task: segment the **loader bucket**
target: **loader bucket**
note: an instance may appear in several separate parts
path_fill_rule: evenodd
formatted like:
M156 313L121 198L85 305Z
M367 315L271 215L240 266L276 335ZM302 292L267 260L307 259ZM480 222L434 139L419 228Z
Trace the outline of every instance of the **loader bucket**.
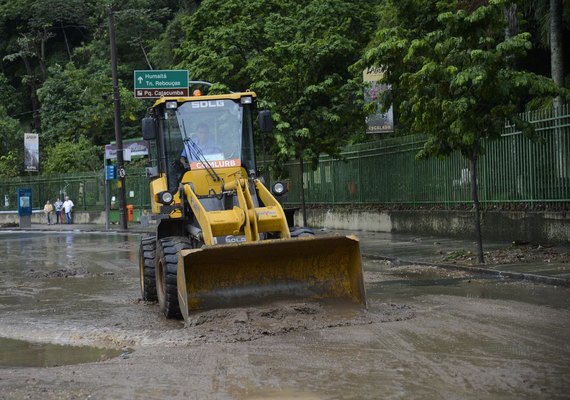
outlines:
M186 321L190 311L253 304L268 300L281 299L307 299L338 298L366 307L359 243L355 236L305 237L293 239L281 239L204 247L200 249L182 250L179 255L177 277L179 303L181 312Z

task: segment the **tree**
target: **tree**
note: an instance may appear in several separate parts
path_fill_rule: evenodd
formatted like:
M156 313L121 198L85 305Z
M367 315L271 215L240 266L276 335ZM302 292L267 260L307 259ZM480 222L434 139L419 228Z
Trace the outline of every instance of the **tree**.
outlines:
M50 57L58 59L60 53L67 51L68 57L71 57L71 46L84 40L85 24L87 17L87 11L92 9L92 1L65 0L50 0L20 1L17 0L0 5L0 19L5 30L4 34L8 37L0 52L3 61L14 63L21 60L24 70L15 69L17 75L21 77L21 84L28 87L33 119L31 128L39 132L41 125L41 105L37 97L37 91L46 79ZM75 34L68 35L68 29L72 29Z
M0 176L5 177L14 177L19 175L23 169L23 142L24 134L17 120L8 116L7 112L4 106L0 103Z
M32 130L41 131L42 152L62 141L78 142L80 136L84 135L97 145L107 143L113 139L112 86L110 76L109 46L106 11L110 3L99 0L80 1L76 0L34 0L30 1L15 0L0 3L0 67L9 80L0 79L0 89L14 87L18 97L24 92L29 93L27 101L0 93L0 101L12 115L17 115L22 125L27 124L33 115ZM120 49L120 75L123 79L120 90L123 107L122 121L125 138L140 136L139 123L149 103L132 98L132 71L146 66L145 51L159 36L170 17L166 1L128 0L121 1L117 21L118 44Z
M69 141L76 142L80 136L89 137L91 142L98 146L114 140L113 125L112 86L110 75L110 65L99 60L94 60L85 68L77 68L74 63L69 63L64 67L57 65L49 69L49 78L38 92L42 105L43 114L42 125L43 130L42 139L44 146L50 146L61 141ZM120 90L122 109L122 119L123 133L126 138L140 136L139 127L139 121L145 111L145 104L133 97L132 91L126 88L121 84ZM63 113L66 117L62 118Z
M22 83L29 87L30 98L32 107L33 118L32 129L39 132L41 126L39 108L39 103L37 97L37 92L38 82L34 66L32 60L38 56L34 48L35 42L31 34L23 34L17 38L17 50L13 53L7 55L2 59L5 61L14 61L19 59L23 62L25 69L25 73L22 77Z
M515 4L517 4L520 11L517 17L533 35L532 40L533 44L536 48L536 53L528 57L541 60L548 54L550 57L550 64L542 62L530 65L537 70L537 64L542 66L542 70L537 71L544 75L549 75L561 87L568 86L565 82L566 68L564 64L564 60L568 53L567 49L565 54L563 40L570 27L570 9L568 0L517 0ZM553 103L555 107L560 107L564 102L562 97L558 96Z
M62 141L47 149L47 159L43 164L43 174L62 174L72 172L93 172L101 169L102 161L100 155L102 151L101 147L93 145L85 136L80 136L76 142L68 142Z
M19 112L23 108L21 100L18 92L15 87L12 86L4 74L0 72L0 107L4 107L9 115L13 115Z
M399 117L413 133L425 133L426 141L418 157L444 157L457 150L469 160L472 196L479 262L484 263L477 184L477 160L484 152L484 141L499 139L506 118L512 117L520 108L524 100L530 97L546 97L557 93L556 85L548 78L515 69L515 60L525 54L530 47L530 35L524 32L505 38L505 14L506 0L492 0L473 3L459 0L445 0L434 2L427 0L388 0L385 5L396 19L387 21L377 33L376 45L366 53L365 59L368 64L385 68L384 82L393 85L396 93L385 98L386 106L394 102L399 112ZM406 12L430 9L434 18L425 18L429 22L417 26ZM532 134L532 127L519 120L515 122L527 134Z
M361 87L349 69L359 58L364 45L368 42L374 25L374 2L339 0L263 0L252 2L233 0L222 2L207 0L202 2L197 11L181 21L186 36L175 55L179 61L178 67L190 70L193 78L223 83L234 90L252 89L259 93L263 105L272 110L276 123L274 135L268 138L277 174L283 162L300 157L316 164L320 153L338 154L340 148L350 140L353 133L365 131Z

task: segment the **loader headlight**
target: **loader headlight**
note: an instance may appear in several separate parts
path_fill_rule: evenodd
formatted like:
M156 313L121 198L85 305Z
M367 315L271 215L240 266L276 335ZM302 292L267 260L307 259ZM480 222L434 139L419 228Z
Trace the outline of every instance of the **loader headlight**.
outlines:
M176 110L178 106L177 103L177 101L168 101L164 104L166 104L166 109L169 110Z
M242 96L240 100L241 104L252 104L253 100L254 99L250 96L244 96L243 98Z
M157 198L158 202L159 202L165 205L167 205L171 204L173 199L173 195L169 192L168 191L164 191L157 194L158 200Z
M280 196L286 193L287 192L287 188L285 184L284 183L280 181L277 181L273 184L272 189L272 193L277 196Z

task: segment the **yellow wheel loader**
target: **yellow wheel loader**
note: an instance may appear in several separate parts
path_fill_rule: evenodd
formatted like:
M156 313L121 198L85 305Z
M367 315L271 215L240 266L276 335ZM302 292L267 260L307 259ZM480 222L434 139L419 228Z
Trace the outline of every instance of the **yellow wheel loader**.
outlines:
M283 193L285 186L277 181L270 192L258 177L255 160L254 137L254 120L258 117L260 133L267 134L273 128L269 110L256 111L256 93L247 91L222 95L201 95L179 98L159 98L142 121L143 138L151 142L151 166L146 169L150 182L152 218L157 220L155 235L141 239L139 259L141 291L143 300L158 301L161 312L168 318L189 318L191 311L252 304L275 299L343 299L365 307L365 299L359 243L355 237L327 237L291 234L284 211L275 197Z

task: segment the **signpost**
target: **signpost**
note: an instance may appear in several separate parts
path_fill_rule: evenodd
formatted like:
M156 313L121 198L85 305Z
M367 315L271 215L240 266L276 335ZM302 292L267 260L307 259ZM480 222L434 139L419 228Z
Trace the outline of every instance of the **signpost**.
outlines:
M189 79L187 70L134 70L134 98L159 98L163 96L170 97L183 97L189 95Z

